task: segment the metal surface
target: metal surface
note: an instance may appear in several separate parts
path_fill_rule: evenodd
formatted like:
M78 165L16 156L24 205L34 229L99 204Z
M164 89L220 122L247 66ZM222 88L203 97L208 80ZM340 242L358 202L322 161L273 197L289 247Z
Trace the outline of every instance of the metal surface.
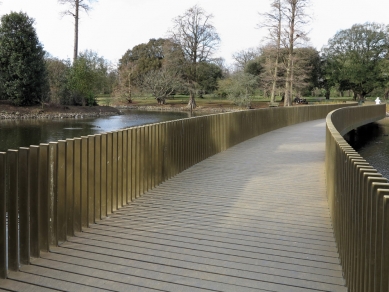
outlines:
M117 131L117 156L116 154L117 160L117 191L116 189L117 197L117 207L119 210L122 206L123 198L123 131Z
M38 189L40 200L39 199L40 207L39 222L40 250L45 252L49 251L49 232L50 220L49 216L50 212L49 209L50 205L49 200L49 177L48 179L49 171L49 144L45 144L41 143L39 147L39 158L38 162L39 166L38 174L39 172L38 183Z
M30 264L30 228L29 224L30 216L30 208L29 187L28 164L28 158L29 148L19 148L18 163L18 175L19 181L18 185L19 205L19 230L20 252L20 264Z
M388 240L386 217L388 213L385 213L385 198L389 193L389 182L378 173L356 152L346 143L342 136L350 130L362 125L385 117L385 105L379 106L369 106L345 108L334 111L327 116L326 155L326 164L327 192L330 210L344 275L349 291L368 291L375 292L388 290L388 268L389 262L385 260Z
M66 199L66 213L67 221L66 226L67 224L66 232L67 230L67 236L74 236L74 139L67 139L66 142Z
M90 223L91 224L95 223L95 216L94 212L95 204L95 136L89 135L88 138L88 149L87 153L88 159L87 176L88 180L88 194L87 198L88 202L88 227Z
M74 138L74 164L73 173L74 183L73 187L74 197L74 232L82 232L82 223L81 194L82 192L81 187L82 175L81 168L82 140L81 138Z
M50 142L49 145L49 246L58 246L57 222L58 212L57 204L58 182L58 174L57 176L58 168L58 142Z
M95 191L94 195L94 206L95 222L99 220L101 220L101 135L99 134L100 135L95 135L95 147L94 168Z
M84 228L88 227L88 172L88 137L84 136L82 137L81 138L81 199L80 197L81 203L81 220L82 228Z
M40 256L39 237L39 223L40 205L40 201L38 187L38 179L39 175L38 171L39 163L38 165L39 153L39 146L31 145L29 153L29 176L30 182L29 186L30 198L31 202L33 202L30 206L30 253L31 257L37 258Z
M112 205L112 201L113 181L113 177L112 179L113 171L113 164L112 160L113 156L113 134L111 133L107 133L107 159L106 166L107 168L106 173L107 171L106 177L107 191L106 189L107 210L107 215L113 214L112 213L113 208Z
M67 221L66 206L67 202L66 197L66 147L67 142L64 140L59 140L57 148L58 156L57 181L57 234L59 243L67 241Z
M18 224L18 207L19 209L18 198L18 150L7 150L7 156L6 171L7 175L6 186L6 194L8 197L9 204L7 209L8 213L8 265L9 269L15 271L19 270L19 244L18 235L19 231Z
M107 139L108 135L105 133L101 135L101 167L100 172L101 170L100 180L101 190L100 188L101 194L101 208L100 210L101 218L105 218L107 215L107 168L108 164L107 153Z
M6 172L6 152L0 152L0 278L6 278L8 273L7 272L7 242L6 211L6 176L5 178Z

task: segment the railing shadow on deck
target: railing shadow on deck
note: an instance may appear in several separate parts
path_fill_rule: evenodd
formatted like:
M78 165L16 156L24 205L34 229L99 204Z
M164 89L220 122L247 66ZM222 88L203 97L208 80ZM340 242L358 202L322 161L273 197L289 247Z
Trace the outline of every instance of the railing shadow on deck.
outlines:
M336 239L345 280L350 291L388 291L389 269L389 185L388 180L380 174L344 140L343 135L360 126L385 118L386 105L374 105L339 109L329 114L326 121L326 171L328 200Z
M213 155L248 139L279 128L307 121L323 118L332 110L356 104L329 104L323 105L265 109L210 115L130 128L111 132L32 146L0 153L0 278L6 278L9 270L18 271L21 265L30 263L31 258L38 258L41 251L50 251L50 247L60 245L77 232L106 217L159 184L197 163Z

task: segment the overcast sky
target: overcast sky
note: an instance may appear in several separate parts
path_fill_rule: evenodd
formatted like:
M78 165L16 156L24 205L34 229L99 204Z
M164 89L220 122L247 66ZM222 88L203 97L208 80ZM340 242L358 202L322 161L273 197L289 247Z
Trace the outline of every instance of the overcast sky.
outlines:
M235 52L245 49L259 46L266 31L255 28L260 20L258 13L268 11L271 0L123 0L100 0L92 4L93 10L87 15L83 12L80 27L79 52L88 49L95 51L101 56L113 62L117 62L126 51L138 44L147 42L151 38L166 37L168 29L172 26L172 19L197 3L208 12L214 15L213 22L221 38L220 50L217 55L226 59L227 63L232 63L231 55ZM349 28L356 23L375 22L389 24L389 0L311 0L312 20L309 26L311 45L320 50L337 31ZM61 18L60 13L65 7L58 4L57 0L1 0L0 15L6 14L12 11L23 11L35 20L35 27L40 41L43 45L45 50L54 56L63 59L72 59L74 31L72 17L68 16Z

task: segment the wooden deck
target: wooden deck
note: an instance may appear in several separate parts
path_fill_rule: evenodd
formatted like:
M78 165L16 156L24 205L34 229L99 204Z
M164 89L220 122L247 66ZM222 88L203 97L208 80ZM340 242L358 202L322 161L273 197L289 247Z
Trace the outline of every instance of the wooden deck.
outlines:
M8 280L0 280L0 290L25 291L227 291L235 292L256 291L346 291L330 221L325 192L324 160L325 120L319 120L277 130L247 141L200 163L169 180L113 215L72 238L68 242L37 259L31 265L22 267L20 272L10 273Z

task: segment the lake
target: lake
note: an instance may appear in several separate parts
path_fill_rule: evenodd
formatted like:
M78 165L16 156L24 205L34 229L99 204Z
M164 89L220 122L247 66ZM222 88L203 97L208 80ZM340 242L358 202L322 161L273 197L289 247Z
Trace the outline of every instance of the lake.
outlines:
M96 118L74 119L41 119L19 120L0 120L0 151L5 151L8 149L16 149L20 147L28 147L31 145L39 145L39 143L47 143L65 139L90 135L122 129L142 125L155 123L177 119L188 118L190 114L185 112L146 111L130 110L122 110L123 115Z

